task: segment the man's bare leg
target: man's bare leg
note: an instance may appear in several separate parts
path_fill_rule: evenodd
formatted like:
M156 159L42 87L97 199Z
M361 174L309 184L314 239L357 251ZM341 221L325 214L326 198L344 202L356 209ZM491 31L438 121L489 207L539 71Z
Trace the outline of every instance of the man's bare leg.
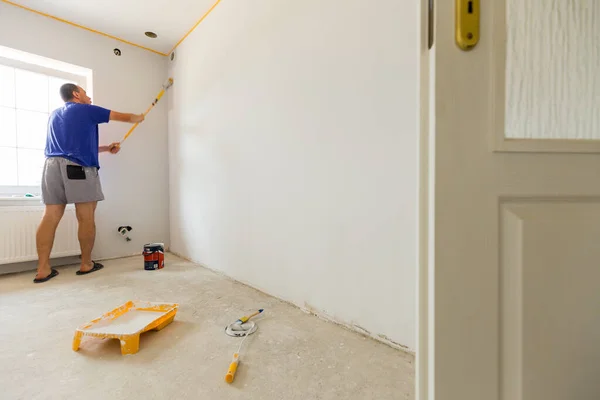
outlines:
M80 271L85 272L89 271L93 268L93 264L91 255L94 245L96 232L95 219L95 213L97 202L89 202L85 203L79 203L75 204L78 223L78 235L81 251L81 262Z
M66 207L66 205L46 205L44 214L36 233L36 244L38 256L38 267L36 277L36 279L42 279L50 275L51 271L50 260L50 256L54 241L56 230L63 215Z

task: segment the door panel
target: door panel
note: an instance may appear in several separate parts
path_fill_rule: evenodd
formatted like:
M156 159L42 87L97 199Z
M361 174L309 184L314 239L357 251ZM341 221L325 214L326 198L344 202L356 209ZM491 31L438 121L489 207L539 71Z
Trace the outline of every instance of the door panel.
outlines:
M600 80L598 76L600 65L600 2L593 0L552 1L548 0L506 0L506 50L505 83L506 91L505 102L506 110L504 136L513 139L600 139Z
M581 115L599 105L583 99L566 101L560 115L553 115L552 127L560 123L561 139L539 138L539 132L547 134L549 108L540 87L507 82L515 71L507 73L507 17L505 0L481 3L481 40L472 51L460 51L454 40L454 1L436 1L432 84L434 95L434 133L431 153L433 189L429 193L434 200L428 218L432 218L428 241L432 266L428 289L432 293L433 317L428 321L421 306L423 320L429 327L428 359L424 360L429 385L428 400L600 400L600 385L593 379L600 366L598 347L600 296L600 246L596 244L600 237L600 155L600 141L592 139L597 112L588 113L584 124ZM561 72L546 76L549 93L558 98L571 90L570 85L585 86L578 79L594 79L593 74L575 72L571 79ZM574 34L591 49L597 48L597 37L583 37L580 26L561 31L562 43L572 43ZM578 7L596 12L591 0L573 0L560 14L583 15ZM552 7L541 7L541 0L522 0L540 8L536 14L555 11L561 2L551 0ZM525 53L542 54L549 42L532 42ZM564 68L569 62L562 60L552 66L539 63L539 71ZM526 103L531 112L518 115L516 102ZM510 137L506 137L509 118L518 122ZM518 90L527 101L513 99L510 90ZM556 25L539 23L539 29L549 30ZM556 54L571 54L575 50L556 49ZM591 52L585 62L592 62L599 52ZM532 74L536 68L518 72ZM584 130L589 138L579 139Z
M501 202L500 291L500 321L501 333L500 354L501 400L535 400L597 399L600 388L597 372L600 364L600 348L597 344L600 330L600 298L598 294L600 248L597 244L600 233L600 199L550 199L524 200L514 199Z
M489 131L491 148L497 151L524 152L600 153L600 95L600 79L598 73L600 61L600 3L592 0L553 1L535 0L498 0L482 6L482 28L487 34L475 50L481 52L488 51L493 74L488 77L494 92L492 96L493 129ZM483 43L488 43L488 48L484 49Z

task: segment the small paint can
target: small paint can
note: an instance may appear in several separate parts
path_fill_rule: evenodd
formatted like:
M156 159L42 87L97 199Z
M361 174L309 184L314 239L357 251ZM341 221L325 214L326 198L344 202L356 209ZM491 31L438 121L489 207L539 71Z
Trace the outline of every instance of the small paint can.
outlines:
M144 245L143 249L144 263L144 270L155 270L164 268L164 243L151 243Z

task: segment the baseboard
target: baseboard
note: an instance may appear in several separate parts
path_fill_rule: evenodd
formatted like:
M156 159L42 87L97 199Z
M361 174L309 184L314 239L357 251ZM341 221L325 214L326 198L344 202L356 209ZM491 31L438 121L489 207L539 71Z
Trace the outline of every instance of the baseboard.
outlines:
M393 348L414 356L417 354L407 346L403 345L392 340L385 335L381 334L376 334L369 331L357 324L345 322L335 318L322 311L311 306L306 303L302 306L292 303L290 303L304 312L315 316L323 320L337 325L389 346Z
M247 282L241 281L234 278L221 271L210 268L195 260L171 250L170 253L187 261L194 263L223 277L237 282L260 292L270 297L275 298L288 304L306 313L311 314L327 322L332 323L366 337L413 356L417 354L407 346L405 346L390 339L385 335L381 334L377 334L370 332L359 325L342 321L339 320L318 309L307 304L302 305L296 304L287 300L274 296L266 291Z
M4 264L0 265L0 275L33 271L37 270L37 260L29 261L17 263ZM80 263L79 256L70 256L72 257L67 257L52 259L51 262L53 267L58 267L70 265L76 265Z
M17 263L5 264L0 265L0 275L34 271L37 269L37 261L29 261ZM79 265L81 261L79 256L69 256L71 257L55 258L51 259L51 263L52 267L60 267L72 265ZM97 258L93 259L97 261L105 261L137 256L141 256L142 252L136 252L136 253L111 257Z

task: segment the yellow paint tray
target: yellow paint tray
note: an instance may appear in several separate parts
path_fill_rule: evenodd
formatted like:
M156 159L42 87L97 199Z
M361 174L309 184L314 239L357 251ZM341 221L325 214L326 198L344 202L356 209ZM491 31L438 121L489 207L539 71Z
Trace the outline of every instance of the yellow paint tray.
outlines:
M159 303L143 301L128 301L127 303L83 325L76 329L72 345L73 351L78 351L83 336L89 336L108 339L119 339L121 346L122 355L138 353L139 345L140 335L145 332L153 330L159 331L171 323L175 317L179 305L175 303Z

